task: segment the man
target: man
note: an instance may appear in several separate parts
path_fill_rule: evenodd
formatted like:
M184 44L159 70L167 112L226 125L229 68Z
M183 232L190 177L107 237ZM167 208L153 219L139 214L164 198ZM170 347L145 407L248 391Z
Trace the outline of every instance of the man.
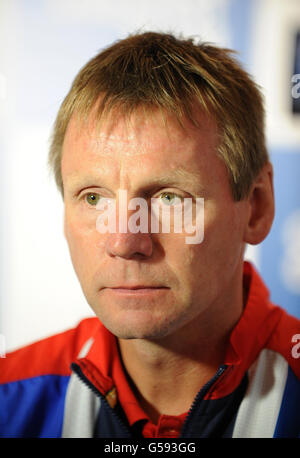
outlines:
M96 316L82 321L76 328L33 344L8 355L1 365L1 433L3 437L161 437L165 438L228 437L299 437L300 364L295 349L300 331L300 322L269 301L269 293L253 266L243 260L245 244L259 244L269 233L274 215L273 172L264 141L264 115L261 95L254 82L231 56L230 51L162 34L151 32L132 36L114 44L92 59L79 73L57 116L49 159L65 204L65 234L74 267L86 298ZM162 231L163 218L168 214L169 230ZM198 230L198 239L190 241L192 229ZM135 213L137 201L144 212ZM152 211L151 203L157 204L158 213ZM177 225L189 219L191 224ZM160 230L153 230L155 220Z

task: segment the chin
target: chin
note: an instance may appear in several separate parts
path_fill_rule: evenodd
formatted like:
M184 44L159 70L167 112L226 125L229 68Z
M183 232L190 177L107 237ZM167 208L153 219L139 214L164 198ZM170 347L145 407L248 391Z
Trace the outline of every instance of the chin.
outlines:
M118 338L127 340L130 339L145 339L152 340L161 339L169 335L174 331L174 329L169 320L164 320L160 321L156 320L152 317L147 319L131 319L128 317L120 321L112 320L106 320L105 318L98 316L103 325L114 335Z
M127 301L111 301L108 308L107 302L101 301L94 302L94 307L92 307L96 315L102 323L112 334L121 339L147 339L152 340L163 339L176 333L191 318L189 313L184 306L168 302L169 301L149 302L144 301L139 302L135 300L131 302Z

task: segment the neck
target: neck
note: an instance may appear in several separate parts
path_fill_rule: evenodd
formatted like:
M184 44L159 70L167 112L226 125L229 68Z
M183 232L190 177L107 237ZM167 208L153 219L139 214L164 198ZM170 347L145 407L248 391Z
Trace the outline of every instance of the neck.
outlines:
M141 406L153 422L157 423L160 414L173 415L178 415L188 411L192 402L200 388L213 376L222 361L221 355L222 349L213 345L214 350L210 351L206 342L198 346L207 351L204 358L198 358L177 352L170 348L162 346L153 342L145 341L124 341L120 340L119 345L124 367L134 392Z

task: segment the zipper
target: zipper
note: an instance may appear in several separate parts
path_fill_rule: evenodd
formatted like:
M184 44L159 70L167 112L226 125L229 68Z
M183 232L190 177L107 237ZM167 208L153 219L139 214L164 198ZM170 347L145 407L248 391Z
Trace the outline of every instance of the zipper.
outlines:
M184 435L187 433L188 425L197 409L199 402L203 399L210 389L220 378L230 366L226 365L221 365L216 373L201 389L196 396L189 410L181 431L179 438L190 437ZM109 404L104 396L92 383L84 374L82 370L79 365L74 363L70 366L76 374L85 385L97 396L103 401L110 410L112 414L117 421L119 425L127 436L128 437L132 438L132 435L129 429L124 423L119 416Z
M180 438L187 437L189 437L184 435L186 434L188 429L188 425L192 418L195 413L199 403L202 401L210 389L215 383L225 372L228 368L230 366L226 365L221 365L223 366L220 366L216 373L201 389L196 396L188 412L187 416L185 420L180 434Z
M119 416L109 404L105 397L93 384L84 374L82 370L78 364L72 363L71 367L72 369L83 383L98 397L99 397L110 410L112 414L122 429L126 434L128 438L132 438L132 435L129 429L124 423Z

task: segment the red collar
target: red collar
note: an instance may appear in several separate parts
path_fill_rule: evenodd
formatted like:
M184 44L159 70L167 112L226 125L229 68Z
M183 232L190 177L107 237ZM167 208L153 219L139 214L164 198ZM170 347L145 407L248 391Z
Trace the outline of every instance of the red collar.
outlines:
M229 344L226 355L225 362L230 368L220 382L215 384L206 396L206 399L216 399L231 393L240 383L246 371L250 367L265 344L281 316L282 310L269 302L269 292L251 263L244 262L244 283L248 290L248 296L247 303L242 316L231 334ZM85 375L106 398L113 408L116 403L117 397L131 425L139 420L149 420L139 405L130 386L121 363L116 339L100 322L93 337L94 341L86 357L76 360ZM181 419L183 422L184 416L179 416Z
M141 419L147 419L147 417L139 405L134 395L124 371L120 357L116 338L99 321L99 325L93 337L94 341L86 357L77 360L76 362L81 368L84 374L105 397L109 404L114 407L118 399L124 410L130 425Z
M228 395L239 385L245 373L256 359L261 350L265 347L266 343L282 316L283 310L279 307L272 304L269 297L269 292L255 268L248 262L244 262L244 275L243 277L244 285L248 291L248 295L247 302L241 317L231 334L229 343L224 363L231 367L221 384L215 385L210 393L207 394L206 398L215 399Z

